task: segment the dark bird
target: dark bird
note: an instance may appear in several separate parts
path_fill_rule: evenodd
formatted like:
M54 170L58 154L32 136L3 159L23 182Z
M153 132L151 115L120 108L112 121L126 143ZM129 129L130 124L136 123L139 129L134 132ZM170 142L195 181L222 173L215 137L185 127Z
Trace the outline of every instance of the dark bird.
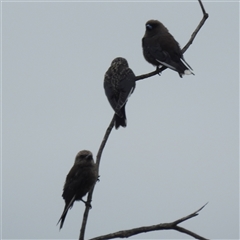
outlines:
M127 60L123 58L119 57L113 60L110 67L105 74L104 81L104 85L105 93L107 97L109 102L115 113L115 128L118 130L119 126L126 127L126 118L125 107L129 97L133 92L135 88L135 75L131 69L129 68Z
M94 162L93 157L91 152L87 150L81 150L77 155L73 166L67 175L65 183L63 188L63 192L62 196L65 201L65 206L62 214L57 224L60 222L60 229L62 228L65 218L69 209L73 206L74 202L79 200L84 202L87 206L91 206L90 204L82 199L92 188L96 182L98 178L96 165Z
M188 75L193 74L192 69L186 61L185 61L178 42L174 38L169 32L167 28L163 24L157 20L149 20L146 24L146 29L144 37L142 39L142 45L144 58L150 63L157 67L157 70L161 66L167 67L178 72L181 78L184 74Z

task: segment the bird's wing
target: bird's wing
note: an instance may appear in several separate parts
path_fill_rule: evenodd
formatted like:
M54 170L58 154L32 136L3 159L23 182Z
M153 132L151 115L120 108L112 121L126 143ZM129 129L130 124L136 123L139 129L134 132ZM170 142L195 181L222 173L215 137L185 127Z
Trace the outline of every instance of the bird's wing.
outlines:
M66 183L70 183L76 179L81 171L81 169L78 164L77 165L73 165L73 167L72 167L67 175L66 179Z
M131 69L128 68L125 76L120 83L120 93L119 98L117 103L116 108L117 111L121 109L126 103L133 92L135 88L135 76Z
M178 70L172 65L170 64L172 63L163 62L165 61L160 61L160 60L156 58L156 62L157 61L162 65L176 71Z
M74 165L68 174L66 178L66 181L63 189L63 193L62 195L65 200L70 201L77 191L78 193L75 199L79 199L80 195L84 196L85 195L87 190L86 187L88 187L89 183L92 178L94 183L95 179L94 176L95 174L97 178L96 170L95 170L92 165L86 166L79 166L79 164L76 165Z
M169 42L167 38L161 38L161 40L159 40L159 36L156 36L152 38L143 38L142 41L143 48L146 55L151 59L160 65L162 65L172 69L176 71L177 70L174 61L179 61L180 57L182 56L179 48L178 45L169 45ZM173 57L174 59L171 58Z
M165 62L168 57L169 59L169 56L167 52L163 51L163 50L159 42L156 38L143 38L142 41L143 48L145 52L146 52L152 57L160 61Z
M73 165L73 166L69 172L66 178L65 185L64 183L63 193L62 195L65 200L70 201L74 195L75 193L75 187L76 183L78 185L83 181L84 177L84 172L82 168L77 165Z
M161 46L159 45L157 46L155 46L149 47L149 54L158 62L162 65L174 70L176 70L176 66L175 68L174 65L168 52L162 50Z
M180 59L184 65L188 68L189 68L190 71L191 69L192 71L189 72L191 72L194 76L194 73L192 72L194 70L191 68L191 67L185 60L183 57Z
M105 93L110 104L113 109L115 109L117 104L117 102L112 88L110 84L108 83L110 82L104 81L104 87Z
M154 47L149 47L149 53L157 60L163 62L165 62L169 56L167 52L163 51L161 47L159 46L152 46Z
M103 85L105 92L105 93L110 104L113 109L115 109L117 104L116 97L112 86L111 85L111 80L110 80L108 75L106 73Z

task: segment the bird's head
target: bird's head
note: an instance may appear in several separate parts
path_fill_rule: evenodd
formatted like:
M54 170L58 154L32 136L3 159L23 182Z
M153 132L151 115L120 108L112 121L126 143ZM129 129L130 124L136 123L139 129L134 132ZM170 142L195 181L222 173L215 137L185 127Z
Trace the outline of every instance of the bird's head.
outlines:
M111 66L116 67L120 66L124 66L128 67L128 63L126 59L121 57L118 57L116 58L112 61Z
M79 163L83 161L93 161L93 156L91 152L87 150L83 150L81 151L77 154L77 155L75 159L75 163Z
M145 24L146 28L146 34L151 34L162 33L168 31L162 23L157 20L150 20Z

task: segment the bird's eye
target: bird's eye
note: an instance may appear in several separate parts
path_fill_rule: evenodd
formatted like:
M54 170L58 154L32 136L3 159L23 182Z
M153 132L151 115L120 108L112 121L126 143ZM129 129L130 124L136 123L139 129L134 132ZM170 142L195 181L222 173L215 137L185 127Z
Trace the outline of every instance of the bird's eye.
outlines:
M147 24L146 27L147 30L152 30L153 28L153 26L149 24Z
M92 155L87 155L86 158L87 160L91 160L92 159Z

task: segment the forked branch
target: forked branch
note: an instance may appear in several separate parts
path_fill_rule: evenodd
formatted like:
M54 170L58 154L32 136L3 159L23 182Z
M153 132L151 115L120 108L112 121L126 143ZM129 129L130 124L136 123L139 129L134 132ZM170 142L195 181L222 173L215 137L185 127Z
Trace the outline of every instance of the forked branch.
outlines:
M114 233L109 234L90 239L91 240L101 240L119 238L126 238L139 234L153 231L166 230L175 230L184 233L193 237L197 239L203 240L207 240L207 239L197 234L179 226L177 225L185 221L198 215L201 210L205 207L207 203L206 204L196 211L192 213L187 216L172 222L168 223L163 223L155 225L136 228L128 230L119 231Z

